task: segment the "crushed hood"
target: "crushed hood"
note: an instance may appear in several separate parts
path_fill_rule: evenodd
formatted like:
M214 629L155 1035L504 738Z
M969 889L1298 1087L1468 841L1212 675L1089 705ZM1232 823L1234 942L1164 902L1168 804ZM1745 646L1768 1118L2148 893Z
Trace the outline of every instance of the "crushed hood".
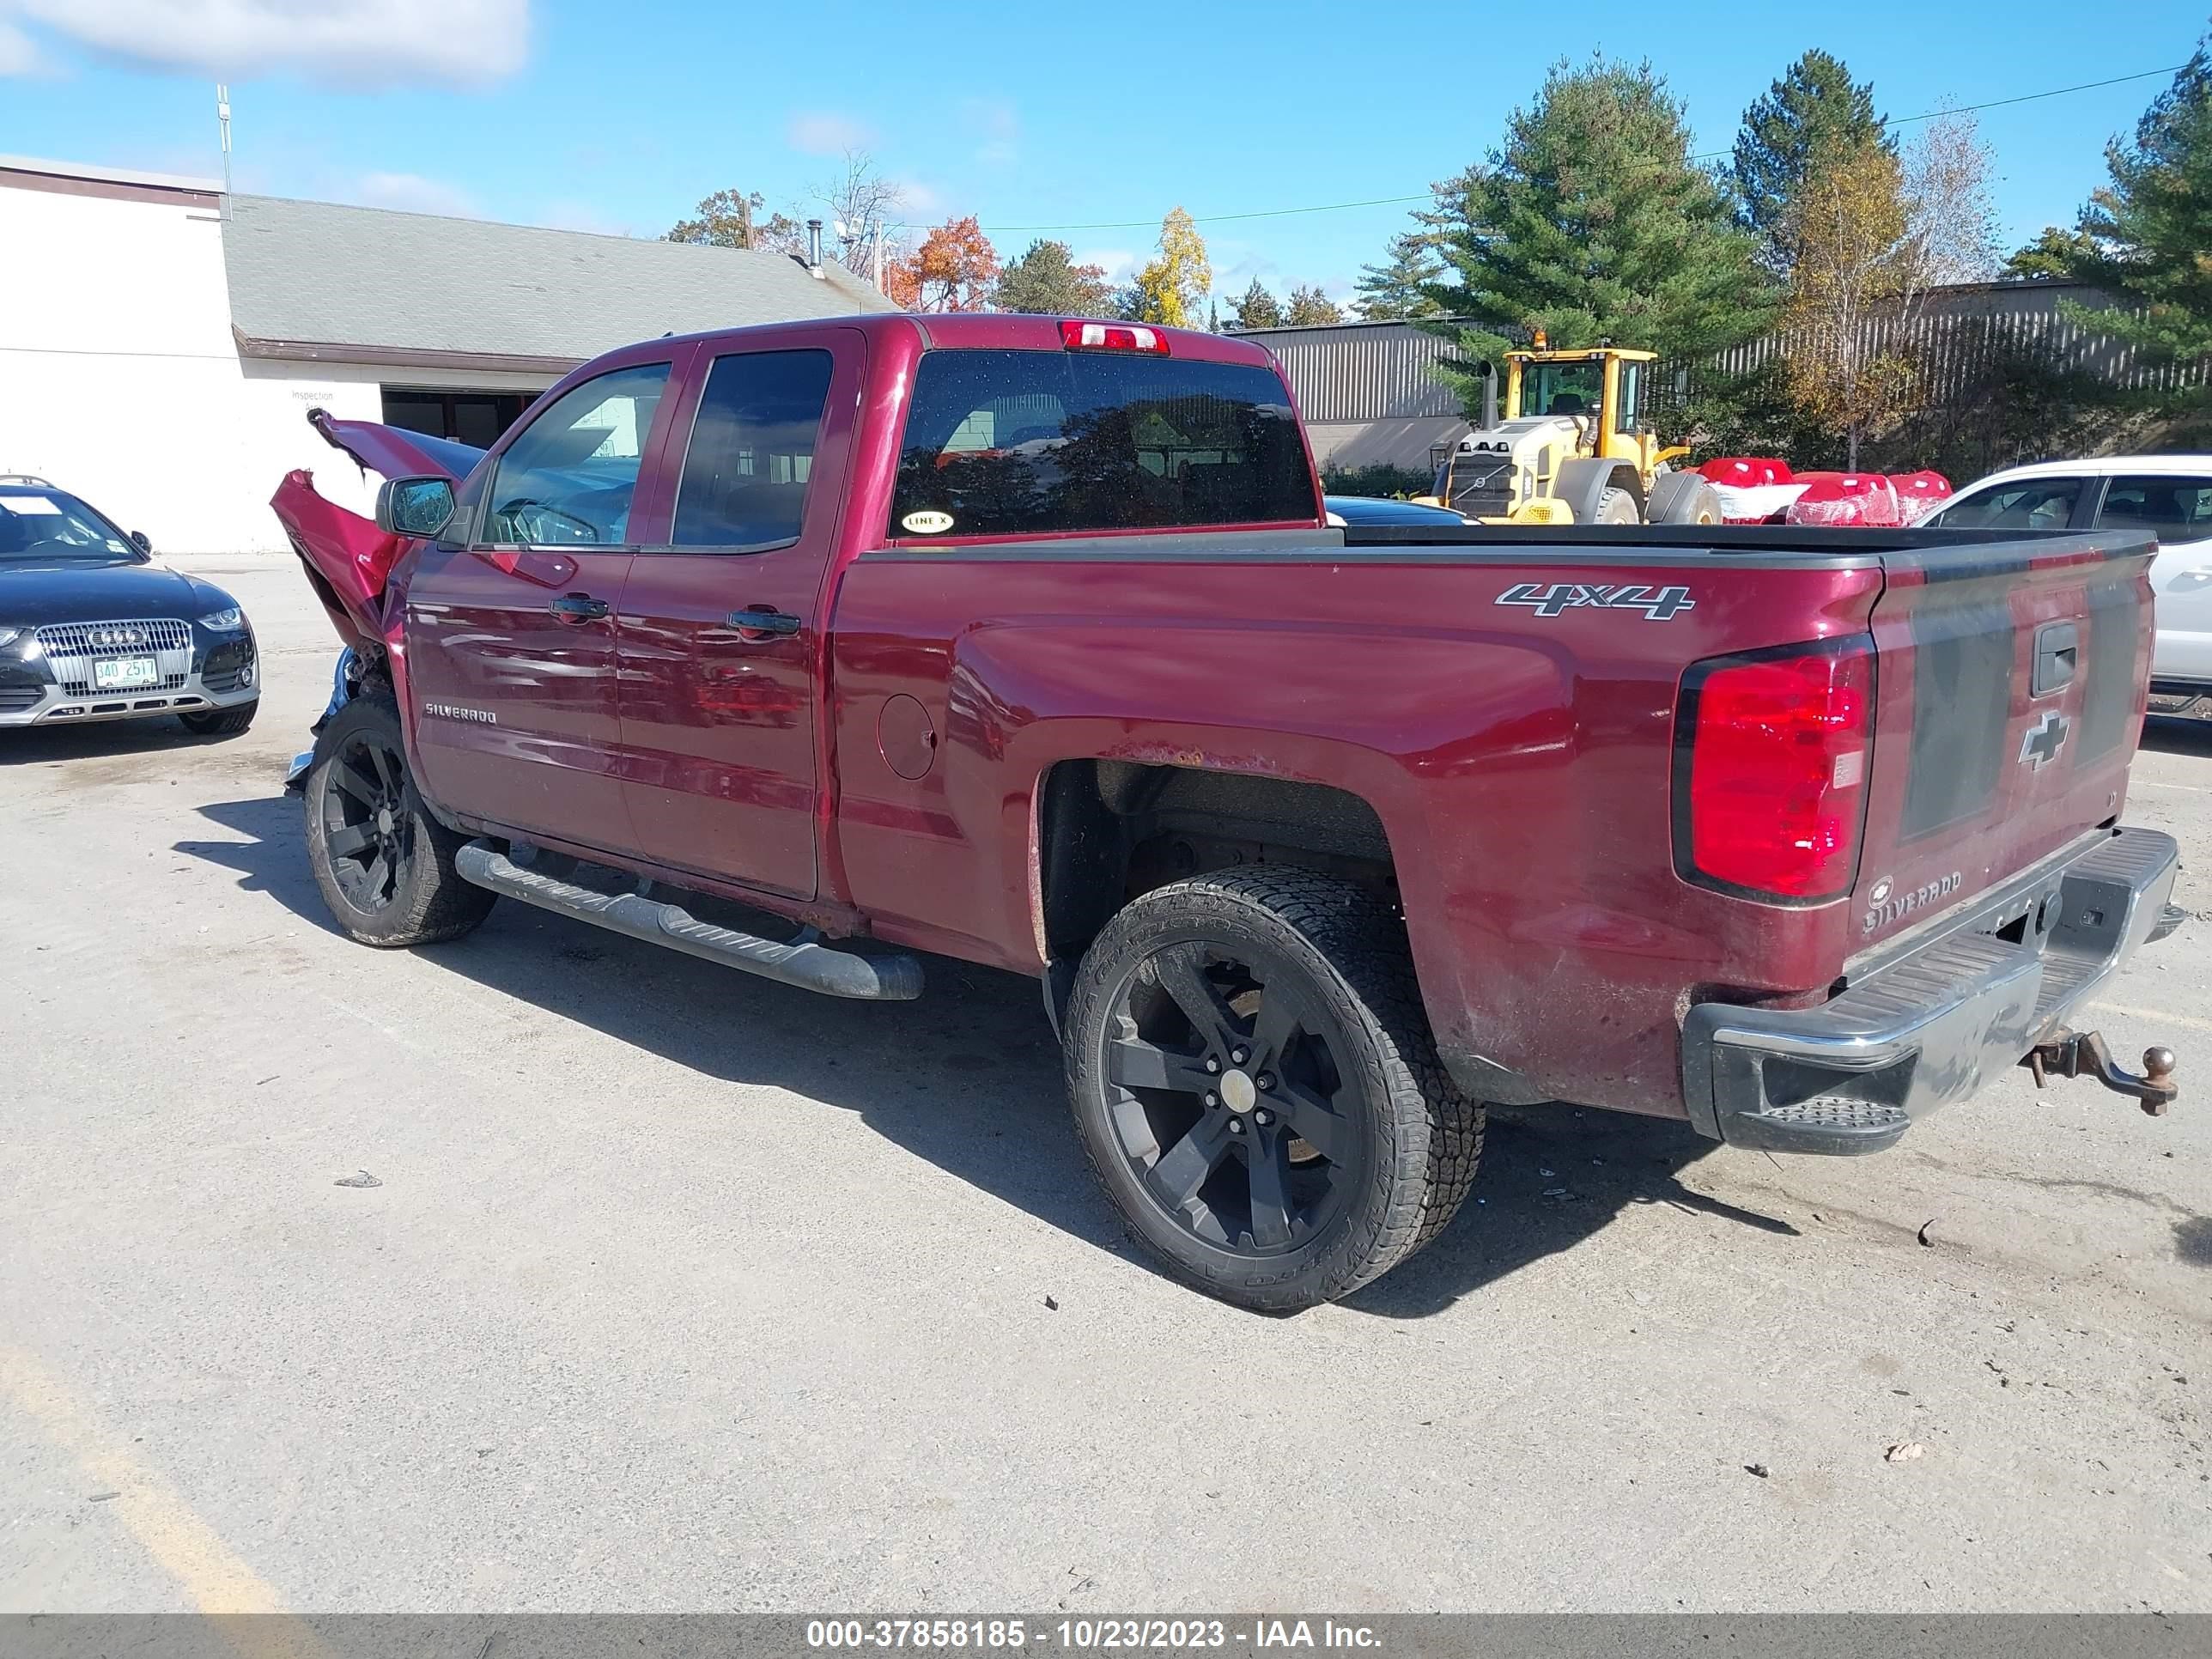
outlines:
M357 465L387 479L439 476L459 484L487 453L475 447L377 422L337 418L322 408L313 408L307 416L311 425L329 443L354 459Z

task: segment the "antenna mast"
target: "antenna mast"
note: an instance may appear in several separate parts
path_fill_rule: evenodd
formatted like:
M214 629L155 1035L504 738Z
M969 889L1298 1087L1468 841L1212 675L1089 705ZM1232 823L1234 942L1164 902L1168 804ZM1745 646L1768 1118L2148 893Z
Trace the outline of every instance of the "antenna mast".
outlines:
M224 193L227 198L231 192L231 109L226 83L218 83L216 88L216 113L219 125Z

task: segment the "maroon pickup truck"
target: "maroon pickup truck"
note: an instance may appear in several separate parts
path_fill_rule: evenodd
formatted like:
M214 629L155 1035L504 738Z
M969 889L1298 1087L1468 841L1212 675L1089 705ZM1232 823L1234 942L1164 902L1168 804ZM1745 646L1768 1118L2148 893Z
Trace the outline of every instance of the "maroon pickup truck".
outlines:
M1330 527L1290 394L1267 353L1235 337L1027 316L879 317L656 339L570 373L483 458L391 428L315 417L330 440L385 475L374 526L287 477L274 503L361 672L360 693L321 730L305 791L311 862L334 918L363 943L408 946L467 932L501 895L786 982L860 1000L918 996L928 952L1036 976L1062 1037L1076 1130L1127 1221L1180 1278L1246 1306L1288 1310L1350 1292L1440 1231L1471 1182L1487 1103L1563 1101L1682 1119L1729 1145L1798 1152L1870 1152L2014 1066L2094 1076L2159 1110L2175 1093L2166 1051L2130 1074L2065 1021L2139 945L2173 930L2174 841L2119 823L2150 665L2150 543L2131 535L1683 528Z

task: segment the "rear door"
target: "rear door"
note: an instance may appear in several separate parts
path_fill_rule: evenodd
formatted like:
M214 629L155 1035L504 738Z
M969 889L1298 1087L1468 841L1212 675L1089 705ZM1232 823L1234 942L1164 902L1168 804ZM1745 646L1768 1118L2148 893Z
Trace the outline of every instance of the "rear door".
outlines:
M2114 475L2108 482L2095 519L2099 527L2148 533L2156 538L2160 546L2150 574L2157 606L2157 643L2152 672L2156 678L2212 684L2212 467L2202 474Z
M676 484L665 537L636 553L620 610L621 727L629 809L642 854L662 864L805 898L816 894L817 692L823 673L822 588L837 527L863 362L864 337L857 329L828 327L778 333L773 349L721 351L702 346L680 402L696 415L679 422L663 469Z
M1873 615L1878 685L1868 812L1856 897L1855 943L1873 944L2032 865L2119 813L2136 744L2151 638L2148 546L2142 540L2075 533L1926 545L1884 556L1885 588Z
M406 587L406 628L418 758L431 795L450 806L498 824L617 852L636 847L615 763L618 740L614 620L640 534L651 534L648 459L666 432L675 355L643 349L560 395L503 444L473 480L458 541L428 547Z

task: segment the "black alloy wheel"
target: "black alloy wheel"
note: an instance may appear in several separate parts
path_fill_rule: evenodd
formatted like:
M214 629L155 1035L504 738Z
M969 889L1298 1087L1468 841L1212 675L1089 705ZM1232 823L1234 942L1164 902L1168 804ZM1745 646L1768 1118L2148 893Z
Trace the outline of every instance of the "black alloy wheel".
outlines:
M1130 899L1088 946L1073 979L1062 1022L1071 1107L1078 1137L1130 1231L1174 1276L1214 1296L1259 1311L1292 1313L1356 1291L1424 1246L1443 1228L1466 1194L1479 1157L1484 1113L1446 1075L1427 1025L1402 923L1387 897L1316 871L1264 866L1193 876Z
M358 942L384 948L403 948L459 937L483 921L496 896L462 879L454 856L467 838L437 821L410 777L398 711L387 693L372 692L349 701L322 726L302 787L308 860L319 890L340 931Z
M1291 966L1247 945L1231 951L1202 941L1188 941L1155 951L1122 984L1117 1000L1117 1032L1108 1039L1103 1074L1115 1093L1109 1115L1118 1147L1145 1195L1167 1217L1201 1241L1243 1254L1270 1255L1297 1248L1334 1220L1357 1181L1363 1150L1340 1100L1346 1075Z
M349 733L335 755L321 805L321 827L332 877L349 903L364 913L375 914L392 903L401 887L404 870L414 852L413 820L406 805L404 759L380 732L358 731Z

